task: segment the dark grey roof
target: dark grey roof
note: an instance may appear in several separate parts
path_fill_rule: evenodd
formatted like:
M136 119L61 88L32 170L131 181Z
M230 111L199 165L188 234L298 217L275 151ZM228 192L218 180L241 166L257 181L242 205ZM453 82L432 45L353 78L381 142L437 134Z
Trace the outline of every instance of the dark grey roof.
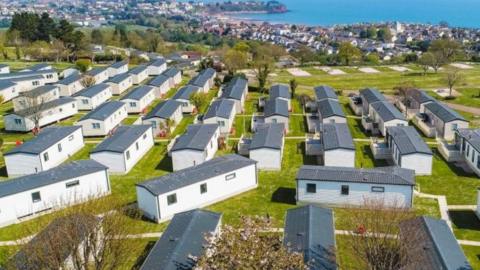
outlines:
M62 98L55 99L39 105L35 108L39 108L43 111L59 106L69 103L76 103L77 101L76 99L69 97L60 97ZM12 114L21 116L26 117L31 115L38 110L30 108L26 109L22 110L12 113Z
M107 69L107 67L97 67L99 68L95 68L87 72L87 74L91 76L95 76L101 73L106 71Z
M24 69L25 70L34 71L38 71L42 69L47 68L51 70L53 69L50 64L44 63L38 63L40 64L36 64L32 66L30 66Z
M285 128L283 124L267 124L259 127L256 132L253 136L249 149L252 150L263 148L282 149L284 140L284 130Z
M197 262L191 257L201 257L204 253L207 242L206 237L210 234L216 233L217 229L220 224L221 214L204 210L194 210L181 213L175 215L167 228L151 250L140 269L143 270L156 270L160 269L167 270L193 269Z
M153 194L157 196L176 190L183 187L187 186L221 175L229 173L236 170L256 164L256 161L238 155L232 154L230 155L220 156L195 166L190 167L156 178L138 184L136 185L144 188Z
M81 121L89 119L93 119L102 121L107 119L110 116L121 108L125 106L125 103L124 103L120 101L109 101L111 102L106 102L97 107L93 110L78 120Z
M211 103L211 104L208 110L204 116L203 119L208 119L214 117L218 117L222 118L229 119L232 113L234 113L235 102L231 100L227 99L218 99Z
M445 123L450 122L456 120L466 121L465 118L455 111L442 103L437 101L433 102L431 102L424 105L427 109L439 118Z
M145 65L140 65L134 68L129 71L130 74L134 74L137 75L143 72L147 69L147 66Z
M128 61L126 60L121 60L123 61L118 61L110 65L110 67L117 69L122 67L126 65L128 65Z
M335 90L335 89L329 86L323 85L321 86L315 87L314 90L317 102L318 101L320 101L324 99L331 99L338 100L338 97Z
M9 65L5 64L0 64L0 68L9 67Z
M281 98L290 99L291 97L290 92L290 88L288 85L282 84L277 84L270 87L269 93L270 99Z
M342 149L355 150L355 148L352 137L347 124L341 123L334 123L332 124L322 124L321 128L322 130L322 135L323 149L326 150Z
M196 86L190 85L186 85L178 90L172 98L172 99L176 99L189 100L191 95L194 93L195 93L200 90L200 88Z
M331 209L319 207L311 205L301 207L287 210L285 222L284 239L284 244L289 251L302 253L304 256L304 260L311 270L337 270L335 249L336 249L333 213Z
M0 90L3 90L16 85L15 83L10 80L6 79L4 80L0 80Z
M5 79L22 78L24 77L41 76L44 78L43 74L44 75L54 73L56 73L56 71L52 69L53 70L46 70L30 71L26 71L10 73L0 74L0 80Z
M367 103L371 104L375 102L382 101L386 101L386 99L377 89L369 88L365 88L367 89L360 90L360 96L362 96L367 102Z
M158 87L164 85L162 84L168 83L168 82L170 78L164 75L158 75L147 84Z
M418 133L414 127L410 126L395 126L393 127L387 127L387 136L390 136L397 146L400 154L404 155L417 153L421 153L425 154L432 155L432 151Z
M406 120L403 114L392 104L386 101L382 101L384 102L376 102L372 104L371 103L372 109L376 111L380 118L385 122L397 119L398 120L402 120L406 121Z
M41 96L45 94L53 91L58 90L58 87L54 85L43 85L45 86L41 86L29 91L21 92L20 95L21 96L29 97L32 98Z
M318 107L318 111L320 115L322 118L326 118L334 116L337 116L345 118L345 114L342 109L339 102L336 100L328 99L324 99L318 102L317 101Z
M165 64L166 64L166 63L165 59L161 58L158 58L148 63L148 66L152 66L159 67Z
M76 97L87 97L91 98L97 95L110 88L110 85L105 83L100 83L84 89L71 96Z
M303 165L297 173L297 180L327 181L340 182L350 182L372 184L404 185L415 186L415 171L398 167L379 167L371 169L360 169L344 167L337 167L317 166Z
M82 78L83 77L79 74L75 74L68 76L61 80L56 83L58 84L65 85L69 85L73 83L81 80Z
M121 126L116 129L112 136L108 137L95 147L90 153L107 152L113 152L122 153L125 151L146 132L152 127L148 125L133 125L131 126Z
M289 117L288 103L286 100L280 99L270 99L265 102L264 109L264 116L267 117L275 115L286 116L284 117Z
M197 86L202 88L208 83L209 79L209 77L205 76L203 76L200 74L191 79L188 84L191 85Z
M178 137L174 145L171 150L172 151L183 150L188 149L193 150L204 151L208 145L218 128L218 124L196 124L192 125L189 125L185 133Z
M244 94L245 90L248 86L248 81L245 79L241 77L236 77L230 81L222 90L222 98L226 98L230 99L241 100L241 99Z
M120 73L122 74L118 74L109 79L107 82L115 83L118 84L126 80L132 76L131 74L127 73Z
M480 152L480 129L458 129L458 134L471 144L473 148Z
M78 126L67 126L63 127L57 126L53 126L44 129L35 137L31 140L27 141L21 145L14 148L4 154L5 156L13 154L22 153L35 154L39 154L68 136L76 131L82 127Z
M213 68L209 68L202 70L200 73L201 76L205 76L206 77L211 78L215 76L216 72Z
M121 100L129 99L136 100L140 100L147 95L155 90L156 89L152 86L143 85L135 88L131 91L121 98Z
M160 103L142 119L147 119L156 118L156 117L164 119L169 119L174 113L182 104L175 100L170 100L167 100Z
M400 223L400 237L401 241L405 242L407 254L407 259L411 264L404 269L416 269L435 270L439 269L452 270L469 270L473 269L469 263L450 228L444 220L431 218L426 216L421 216Z
M181 73L180 70L177 69L172 67L173 68L169 68L162 73L164 75L171 78L172 77L176 76L177 74Z
M409 90L408 95L409 95L420 104L426 103L427 102L436 101L436 100L425 92L425 91L417 89L414 89L410 91Z
M17 77L9 79L10 81L15 82L29 81L34 80L39 80L44 79L46 78L41 75L30 75L32 76L27 76Z
M108 169L105 166L93 160L80 160L58 166L49 170L4 181L0 181L0 198L26 191L74 178Z

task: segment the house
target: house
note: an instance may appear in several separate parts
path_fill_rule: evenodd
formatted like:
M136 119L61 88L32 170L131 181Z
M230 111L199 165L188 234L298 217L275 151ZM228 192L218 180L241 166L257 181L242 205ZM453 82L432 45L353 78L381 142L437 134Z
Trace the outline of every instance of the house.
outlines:
M6 102L11 100L18 96L20 92L18 89L17 84L13 82L10 80L0 80L0 97L2 98L3 102Z
M41 76L44 81L49 84L58 82L58 75L56 71L52 69L45 69L47 70L27 71L0 74L0 80L9 79L16 79L28 77Z
M92 110L96 108L102 104L107 101L112 97L111 86L106 83L100 83L87 88L80 91L72 95L78 102L78 106L79 110Z
M128 61L124 60L122 61L118 61L114 63L107 67L107 69L108 77L112 78L120 74L123 74L128 72Z
M287 210L285 221L283 244L289 252L295 252L303 254L305 265L308 265L311 270L337 270L336 255L335 226L333 213L332 209L309 205L300 207Z
M38 105L60 98L60 92L58 87L54 85L44 85L29 91L21 92L13 101L14 111L19 111L33 106Z
M32 130L36 127L35 122L37 122L39 127L42 127L72 116L78 113L77 102L74 98L64 97L62 98L56 99L42 104L9 114L4 117L5 130L10 131L14 131L27 132Z
M61 71L59 75L61 78L65 78L73 75L81 75L81 73L78 69L74 68L67 68L62 71Z
M189 167L198 165L213 158L218 148L218 139L220 135L220 130L218 124L195 124L188 126L187 131L176 139L170 153L172 159L173 171L177 171Z
M102 104L81 118L79 120L76 124L82 126L83 134L85 137L92 136L105 136L109 134L128 116L126 107L125 103L118 101L111 101Z
M469 127L469 122L462 116L459 113L440 102L436 101L434 102L430 102L424 105L420 115L416 115L417 119L414 121L417 125L427 137L435 137L446 140L453 140L455 136L455 131L458 129L464 129Z
M346 117L345 114L342 109L340 103L336 100L327 98L317 102L318 114L319 119L320 123L347 123Z
M421 111L424 111L424 105L430 102L435 102L436 100L425 92L425 91L417 89L412 89L405 92L407 93L405 95L402 99L397 100L396 104L399 109L403 112L410 118L414 116Z
M229 134L232 130L233 125L235 120L236 111L235 109L235 105L234 101L226 99L218 99L213 101L210 106L207 112L203 115L202 122L205 124L218 124L220 128L220 134Z
M117 128L113 134L98 145L90 152L90 158L108 167L108 171L112 173L120 173L124 174L129 172L135 165L154 145L153 134L151 126L145 125L135 125L131 126L121 126Z
M453 145L446 145L443 143L440 144L439 151L445 159L449 162L462 162L466 164L474 173L480 176L480 129L458 129L455 133L455 137Z
M100 67L92 69L86 73L86 75L94 79L96 85L97 84L102 83L108 80L109 78L108 68L106 67Z
M396 126L408 126L408 122L402 113L392 104L386 101L382 101L380 102L376 102L370 105L370 116L362 116L362 124L365 130L370 132L372 134L380 134L385 137L388 126L389 127Z
M248 81L241 77L237 76L230 81L226 86L222 88L220 98L228 99L235 102L236 113L242 113L244 109L245 102L248 92Z
M172 88L179 84L182 80L182 76L181 71L175 68L170 68L168 69L161 74L169 78L170 84L170 88Z
M289 128L289 117L288 102L282 99L270 99L265 103L264 112L264 122L267 123L280 123L284 124L284 127L287 132Z
M266 125L259 126L257 130L253 135L249 147L248 152L250 159L255 160L259 169L266 170L281 170L282 161L284 145L284 128L283 124L264 124Z
M334 100L338 101L338 97L335 90L331 87L330 86L322 85L323 86L318 86L314 88L315 97L316 101L321 101L327 99Z
M165 136L166 130L170 131L170 132L174 129L176 125L180 123L183 118L182 109L182 105L179 101L169 99L160 103L154 108L148 114L144 116L142 120L144 125L151 125L155 135L161 135ZM161 133L164 132L164 134Z
M172 98L174 100L176 100L182 103L182 112L185 113L191 113L195 111L196 110L195 106L191 103L190 98L192 95L200 91L200 87L190 85L186 85L178 90Z
M84 88L82 84L82 76L80 75L75 74L64 78L56 83L57 87L58 85L60 89L60 95L63 96L70 96L76 93Z
M154 87L155 87L155 94L156 98L161 98L165 95L167 94L167 93L170 89L170 78L164 75L158 75L147 84Z
M163 73L167 68L167 64L164 58L159 58L157 59L156 59L147 64L147 72L148 76L157 76Z
M93 160L80 160L58 166L48 170L0 182L0 226L6 226L11 224L20 222L22 218L30 217L49 210L55 210L69 206L73 204L109 194L111 190L107 171L106 167Z
M200 76L207 78L209 83L209 88L212 88L215 84L215 78L217 74L217 72L212 68L208 68L206 69L205 69L200 72Z
M270 100L275 99L281 99L287 101L288 105L288 109L290 112L291 108L291 97L290 88L288 85L282 84L276 84L272 86L271 87L269 91L269 96Z
M157 222L161 222L171 218L175 214L193 209L204 207L237 195L257 187L258 183L256 166L256 162L247 158L234 154L215 158L199 165L191 167L156 178L140 183L136 185L138 207L142 210L144 215L148 218Z
M159 269L168 270L178 270L180 265L185 269L194 269L196 262L193 258L199 258L206 252L205 247L208 243L206 236L214 236L219 233L221 224L221 214L204 210L197 209L181 213L175 214L171 221L159 240L154 245L139 270L155 270Z
M20 72L29 72L46 71L53 70L53 68L50 64L44 63L40 63L28 67L19 71Z
M44 77L40 75L33 75L31 76L22 77L7 79L10 81L16 84L16 90L18 90L18 92L23 92L30 91L38 87L43 86L47 83Z
M360 103L362 107L362 114L365 115L370 115L370 105L377 102L385 102L387 101L383 94L381 94L377 89L369 88L365 88L367 89L360 90L360 94L359 96L361 100Z
M132 87L133 83L132 75L128 73L123 73L116 75L108 80L107 83L110 84L113 96L114 95L119 95L121 94L131 87Z
M6 74L10 73L10 67L8 65L4 64L0 64L0 74Z
M370 200L380 200L388 206L401 207L413 207L413 191L415 184L415 171L396 167L379 167L372 169L360 169L344 167L332 167L304 165L299 170L296 177L297 185L297 203L303 204L307 204L311 203L315 204L339 206L343 207L348 206L361 206Z
M425 216L422 216L403 221L399 225L399 239L405 246L407 263L404 269L411 269L434 270L440 269L451 270L472 270L473 268L469 263L451 229L445 220L437 219Z
M76 126L70 126L68 127L49 127L44 129L34 138L12 149L4 154L6 168L9 176L16 176L36 173L50 169L57 166L79 151L84 145L83 137L81 128Z
M195 86L200 88L201 89L203 93L207 93L210 89L210 87L209 78L205 76L202 76L201 73L200 73L189 81L188 84L189 85Z
M149 105L155 100L155 88L151 86L142 85L134 89L121 98L121 101L125 103L127 107L127 113L140 113L144 112Z
M129 73L130 74L132 75L132 80L133 84L137 85L142 83L142 82L148 78L148 75L147 66L143 65L140 65L130 70Z

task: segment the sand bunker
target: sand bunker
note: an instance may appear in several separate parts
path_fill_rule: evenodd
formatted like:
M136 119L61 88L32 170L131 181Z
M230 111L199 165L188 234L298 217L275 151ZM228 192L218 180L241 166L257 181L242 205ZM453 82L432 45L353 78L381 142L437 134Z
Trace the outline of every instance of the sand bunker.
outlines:
M308 77L312 75L308 72L298 68L289 68L291 69L287 69L287 70L291 75L299 77Z
M367 67L362 67L364 68L359 68L358 70L364 73L379 73L381 72L373 68Z
M411 69L401 66L389 66L389 68L395 71L402 72L406 72L411 71Z

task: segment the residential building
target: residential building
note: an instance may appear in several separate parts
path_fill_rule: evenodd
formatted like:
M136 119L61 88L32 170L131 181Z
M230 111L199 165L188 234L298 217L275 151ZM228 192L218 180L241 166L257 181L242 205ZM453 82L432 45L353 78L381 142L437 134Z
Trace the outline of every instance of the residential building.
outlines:
M144 65L140 65L130 70L129 73L130 74L132 75L132 81L134 85L137 85L142 83L142 82L148 78L148 73L147 66Z
M100 83L84 89L72 95L78 102L78 110L92 110L96 108L107 101L112 97L111 86L106 83Z
M221 89L220 98L228 99L235 102L236 113L242 113L244 109L245 102L248 92L248 80L238 76L231 80L228 84Z
M83 135L88 137L89 136L105 136L111 133L128 115L125 103L118 101L110 101L102 104L81 118L79 120L76 124L82 126Z
M154 135L160 135L166 136L167 132L171 132L175 127L175 126L179 124L183 118L182 109L182 105L179 101L169 99L161 102L147 114L142 118L143 124L146 125L151 125L153 130Z
M10 80L0 80L0 97L2 98L3 102L7 102L13 99L18 96L20 92L18 88L16 83L15 83Z
M133 86L133 82L132 75L128 73L120 73L109 79L106 83L110 84L113 96L114 95L120 95L128 89Z
M469 127L469 122L462 116L457 112L440 102L436 101L434 102L429 102L423 106L423 110L417 117L415 122L419 128L427 137L435 137L449 141L454 139L455 135L455 131L458 129L464 129Z
M290 112L291 108L291 97L290 88L288 85L282 84L276 84L272 86L271 85L269 92L269 99L280 99L285 100L288 104L288 109Z
M167 68L167 64L164 58L158 58L146 64L147 66L147 72L148 76L157 76L163 73Z
M287 132L289 129L289 117L288 102L282 99L270 99L265 103L264 112L264 123L280 123L284 124L284 127Z
M71 96L84 88L82 84L82 76L78 74L74 74L64 78L56 83L56 84L60 89L60 95L63 96Z
M266 124L257 128L256 132L253 136L249 145L249 155L250 159L255 160L257 164L258 169L267 170L281 170L282 165L282 161L284 146L284 139L285 141L284 132L285 132L283 124Z
M454 162L463 163L474 173L480 177L480 129L460 129L456 130L454 142L451 145L446 142L440 142L438 149L440 153L445 159L448 162Z
M374 135L379 134L386 137L387 128L394 126L408 126L408 122L402 113L400 113L396 107L392 104L386 101L381 101L370 104L370 112L369 116L362 116L362 125L364 129Z
M181 71L175 68L170 68L168 69L162 73L165 76L169 78L170 88L172 88L181 83L182 79L182 76Z
M205 124L218 124L220 128L220 134L227 135L231 133L235 119L236 112L235 105L234 101L226 99L218 99L213 101L210 106L206 113L202 116L202 122Z
M155 87L155 94L156 98L161 98L165 96L170 89L170 78L166 76L161 74L152 79L148 84L149 85Z
M114 63L107 67L107 69L108 77L111 78L121 74L127 73L128 71L128 61L124 60L122 61L118 61Z
M155 88L152 86L142 85L134 89L121 98L121 101L125 103L127 108L127 113L141 113L145 112L146 108L155 100Z
M190 113L194 112L197 108L191 103L190 98L193 94L197 93L201 90L200 89L199 87L190 85L186 85L178 90L172 98L174 100L176 100L182 103L182 112L185 113Z
M8 65L4 64L0 64L0 74L6 74L10 73L10 67Z
M97 84L102 83L108 80L109 78L108 68L106 67L100 67L92 69L86 73L87 75L88 76L94 79L96 85Z
M36 88L32 90L19 93L17 97L13 99L13 103L14 111L19 111L38 105L60 98L60 92L58 87L54 85L45 85Z
M342 109L340 103L336 100L327 98L317 102L318 114L319 119L320 123L347 123L346 117L345 114Z

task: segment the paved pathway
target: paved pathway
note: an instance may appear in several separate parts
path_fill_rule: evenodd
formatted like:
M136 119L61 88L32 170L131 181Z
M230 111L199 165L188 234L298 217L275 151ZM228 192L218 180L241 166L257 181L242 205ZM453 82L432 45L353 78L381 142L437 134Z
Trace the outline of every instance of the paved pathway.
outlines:
M445 103L447 106L453 109L465 112L474 114L475 115L479 115L480 117L480 108L476 107L472 107L458 104L450 103Z
M447 203L446 196L442 195L435 195L423 193L416 191L415 190L414 194L420 197L427 198L436 199L438 203L441 216L441 219L445 220L452 231L453 231L452 227L452 223L450 217L448 213L449 208Z

